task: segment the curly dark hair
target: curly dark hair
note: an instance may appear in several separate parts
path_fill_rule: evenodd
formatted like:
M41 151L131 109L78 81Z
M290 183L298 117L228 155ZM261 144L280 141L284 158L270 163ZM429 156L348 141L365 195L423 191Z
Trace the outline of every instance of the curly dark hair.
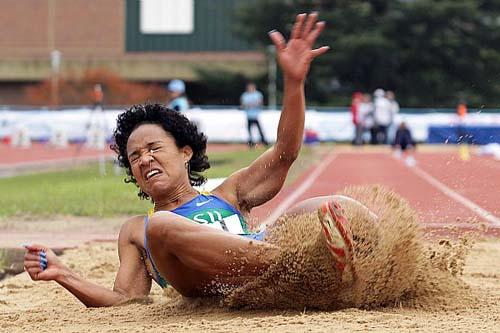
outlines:
M201 173L210 167L206 153L207 137L202 133L198 132L197 126L186 117L179 112L168 108L160 104L147 104L145 105L135 105L118 116L117 121L117 126L113 134L115 143L111 145L111 149L118 154L118 162L121 167L125 168L128 176L125 180L126 183L133 183L138 187L136 179L132 174L131 166L127 154L127 141L132 132L139 126L143 124L158 124L167 132L172 135L175 141L177 148L181 148L187 145L191 147L193 154L188 167L190 184L194 186L202 184L207 180ZM149 199L149 196L139 188L138 196L142 199Z

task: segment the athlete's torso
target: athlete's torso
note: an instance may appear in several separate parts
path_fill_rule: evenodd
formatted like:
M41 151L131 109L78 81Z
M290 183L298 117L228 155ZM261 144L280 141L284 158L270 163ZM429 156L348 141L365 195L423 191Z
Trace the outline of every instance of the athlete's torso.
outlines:
M248 227L242 214L230 204L217 196L210 194L199 194L199 195L173 210L171 212L189 219L197 223L235 234L244 235L249 235ZM139 248L143 260L150 277L156 281L161 287L165 287L169 284L159 273L151 259L145 235L145 231L148 223L149 216L144 216L144 225L141 229L142 236L136 239L137 244L142 244L142 248Z
M235 234L249 234L248 227L242 214L230 204L217 196L210 194L199 194L198 196L171 211L171 212L189 219L200 224L202 224Z

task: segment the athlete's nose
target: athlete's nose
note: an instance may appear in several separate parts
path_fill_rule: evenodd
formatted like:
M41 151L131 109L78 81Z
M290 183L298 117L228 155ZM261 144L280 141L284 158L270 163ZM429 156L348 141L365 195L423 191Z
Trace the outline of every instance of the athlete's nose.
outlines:
M148 151L141 155L140 160L140 164L143 165L149 165L153 160L153 156L151 152L152 151Z

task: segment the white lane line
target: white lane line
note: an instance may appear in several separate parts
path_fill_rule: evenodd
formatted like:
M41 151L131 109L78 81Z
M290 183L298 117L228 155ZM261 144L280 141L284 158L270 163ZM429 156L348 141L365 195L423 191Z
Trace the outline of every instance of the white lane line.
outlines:
M481 207L475 203L456 192L451 189L423 170L416 166L412 167L409 167L409 169L428 182L449 197L468 208L495 226L500 226L500 219L491 213Z
M452 228L467 229L465 228L477 229L481 229L484 227L478 224L463 222L456 223L450 222L445 222L441 223L437 222L423 222L422 224L424 228L438 228L436 229ZM500 229L500 225L487 225L486 228L489 229Z
M326 159L321 161L320 163L309 175L300 185L300 186L282 201L273 212L264 222L264 226L274 221L279 217L307 190L308 190L315 181L320 175L330 164L338 155L332 152Z

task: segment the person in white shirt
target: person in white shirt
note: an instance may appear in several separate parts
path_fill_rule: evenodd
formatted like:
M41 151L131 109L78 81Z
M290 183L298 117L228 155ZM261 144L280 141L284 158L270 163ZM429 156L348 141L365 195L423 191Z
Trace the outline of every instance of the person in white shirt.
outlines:
M167 106L171 109L181 112L185 111L189 109L189 104L188 100L185 95L185 83L181 80L177 79L170 81L167 87L170 96L170 100Z
M363 94L362 97L361 102L359 103L357 115L357 120L361 125L360 131L357 134L356 140L361 144L363 143L363 136L366 131L369 131L371 136L370 139L370 143L373 144L375 143L375 137L376 135L374 117L374 106L370 94Z
M394 124L396 123L398 118L397 119L400 110L400 106L398 102L396 101L394 92L392 91L387 91L386 93L386 97L389 101L391 104L391 108L392 118L391 125L388 131L390 137L387 141L392 142L391 138L394 139L395 134L398 128L397 129L398 126Z
M394 118L399 112L400 108L399 103L396 101L394 92L392 91L387 91L386 93L386 97L389 101L391 104L392 117Z
M388 129L391 125L393 120L392 111L392 107L391 103L385 96L385 91L382 89L376 89L374 93L375 98L374 105L374 114L375 122L377 129L376 140L374 141L378 144L387 144L387 137Z
M261 142L268 147L268 143L264 136L258 117L262 109L263 103L263 96L261 92L256 89L256 83L250 82L247 83L245 92L241 95L240 100L241 108L246 111L247 118L248 140L248 145L253 148L256 144L253 141L251 130L252 126L256 126L259 132L261 138Z

